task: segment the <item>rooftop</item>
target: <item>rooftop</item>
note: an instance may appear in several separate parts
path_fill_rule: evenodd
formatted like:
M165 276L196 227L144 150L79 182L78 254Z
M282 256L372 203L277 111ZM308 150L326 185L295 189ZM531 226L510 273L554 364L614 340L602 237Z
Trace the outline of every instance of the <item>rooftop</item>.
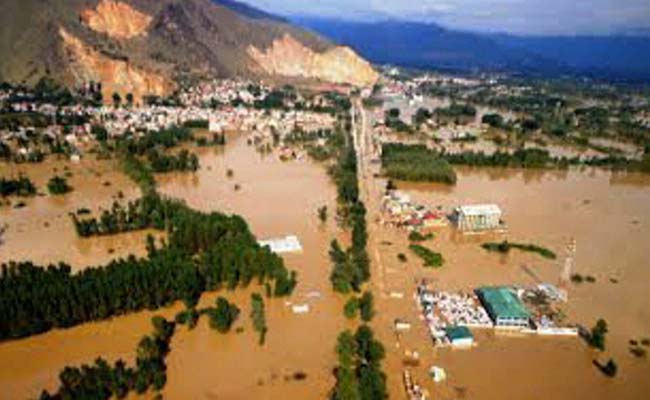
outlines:
M469 338L473 339L473 335L472 335L470 330L465 326L453 326L445 328L445 331L449 339L453 341L454 340L468 339Z
M522 319L529 318L530 314L525 308L519 299L511 289L504 287L483 287L476 290L477 293L490 313L495 318L511 318Z
M501 214L502 212L499 206L495 204L479 204L475 205L466 205L458 207L458 211L463 214L469 216L479 215L494 214Z

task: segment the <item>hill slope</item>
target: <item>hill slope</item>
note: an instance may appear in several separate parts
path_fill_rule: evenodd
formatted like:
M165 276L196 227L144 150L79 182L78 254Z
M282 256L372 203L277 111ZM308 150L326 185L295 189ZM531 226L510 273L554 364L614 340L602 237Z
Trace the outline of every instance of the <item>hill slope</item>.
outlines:
M340 57L341 49L316 35L297 28L271 15L229 0L50 0L6 0L0 3L0 80L31 83L48 74L71 85L79 85L90 81L101 82L105 98L115 92L123 94L130 92L139 97L148 94L164 94L172 90L180 79L202 77L267 77L276 75L361 85L372 84L377 77L370 65L353 53L344 51L349 57ZM285 54L282 47L288 42L300 51L291 53L304 58L300 59L277 58ZM304 68L291 68L296 62ZM263 63L272 63L275 67L271 68ZM342 67L336 63L351 63Z

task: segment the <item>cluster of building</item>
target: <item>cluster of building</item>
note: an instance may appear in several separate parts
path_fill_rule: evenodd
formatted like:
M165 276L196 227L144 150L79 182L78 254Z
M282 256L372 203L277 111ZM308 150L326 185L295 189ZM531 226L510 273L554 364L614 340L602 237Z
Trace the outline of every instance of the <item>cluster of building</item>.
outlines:
M447 225L448 221L445 213L439 210L432 210L424 206L413 203L409 195L399 191L393 190L389 190L382 199L381 206L382 215L381 216L381 222L386 225L413 230L443 226Z
M575 327L558 327L550 315L538 315L534 317L524 304L522 300L530 291L522 289L516 290L510 287L483 287L475 289L472 293L453 293L431 290L424 284L420 284L417 288L416 296L417 302L435 345L459 347L466 347L474 345L474 338L470 328L490 328L512 330L524 333L534 333L544 335L564 335L575 336L579 333ZM532 291L539 291L539 288L533 288ZM544 285L547 290L549 285Z
M187 88L180 93L179 98L183 106L210 107L216 104L227 105L237 102L241 102L250 104L265 97L271 89L267 86L248 80L241 80L228 79L224 80L214 80L202 82Z
M224 80L207 82L188 88L179 94L181 106L165 105L138 105L121 107L85 105L81 104L59 106L30 99L29 92L22 95L4 89L0 94L4 100L12 96L21 100L2 103L2 109L11 113L38 113L49 119L47 127L19 127L14 130L0 130L0 140L6 143L14 139L24 138L26 142L29 136L35 134L48 136L55 140L64 140L71 144L79 144L92 141L91 130L92 125L102 125L106 130L108 135L114 137L129 132L157 131L174 126L180 126L188 122L205 122L209 130L214 133L223 133L227 131L245 131L252 132L261 138L283 137L297 130L308 131L332 128L336 120L330 113L291 109L258 110L251 104L266 95L269 88L249 81ZM81 117L89 122L79 125L62 126L62 118L74 116ZM321 105L327 104L326 99L320 95L311 100ZM83 145L74 150L77 158L83 151ZM229 105L236 99L242 100L238 106ZM30 152L28 147L17 149L21 152ZM212 100L219 102L219 107L210 104Z

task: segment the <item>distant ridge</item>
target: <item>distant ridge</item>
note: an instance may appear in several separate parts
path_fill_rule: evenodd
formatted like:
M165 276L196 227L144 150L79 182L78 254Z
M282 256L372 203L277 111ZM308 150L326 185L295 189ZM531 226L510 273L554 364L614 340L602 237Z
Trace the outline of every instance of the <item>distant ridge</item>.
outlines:
M391 20L372 22L361 22L305 17L290 18L295 23L340 43L349 45L374 63L385 63L420 68L446 68L460 70L493 70L550 76L573 74L613 80L634 81L650 81L650 37L625 35L607 36L546 37L538 36L520 36L501 34L487 34L459 31L445 28L437 24Z
M239 14L247 17L253 19L264 19L272 21L285 23L289 23L289 20L283 17L270 13L249 5L246 3L233 0L212 0L216 4L228 8L233 11Z

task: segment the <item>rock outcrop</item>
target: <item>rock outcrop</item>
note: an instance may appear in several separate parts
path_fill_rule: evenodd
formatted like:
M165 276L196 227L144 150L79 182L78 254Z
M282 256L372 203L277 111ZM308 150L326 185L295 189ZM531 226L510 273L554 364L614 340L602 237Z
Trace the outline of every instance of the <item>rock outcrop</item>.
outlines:
M128 4L120 1L108 0L101 0L95 9L84 10L81 14L82 21L91 29L97 32L104 33L114 39L128 39L145 34L152 20L152 17L135 9Z
M377 75L370 65L348 48L338 47L322 37L294 26L284 20L267 13L258 12L229 1L213 0L0 0L0 78L9 82L34 84L45 75L74 87L92 80L102 83L105 99L110 102L113 92L122 94L131 93L136 97L169 93L174 82L233 77L275 79L289 77L366 86L377 80Z
M357 55L352 49L342 46L334 47L321 53L312 50L293 38L291 35L285 34L281 38L274 40L271 46L266 49L261 50L253 46L249 46L248 53L264 72L270 75L278 75L297 78L315 79L335 83L343 83L361 86L373 85L378 80L378 74L369 63Z
M146 95L163 95L169 92L174 86L172 82L159 74L131 65L128 61L113 59L97 51L86 45L78 38L69 33L61 27L59 31L62 41L63 50L69 73L77 85L93 81L102 83L102 94L105 100L110 103L113 93L119 93L123 99L129 92L133 95L136 102Z

